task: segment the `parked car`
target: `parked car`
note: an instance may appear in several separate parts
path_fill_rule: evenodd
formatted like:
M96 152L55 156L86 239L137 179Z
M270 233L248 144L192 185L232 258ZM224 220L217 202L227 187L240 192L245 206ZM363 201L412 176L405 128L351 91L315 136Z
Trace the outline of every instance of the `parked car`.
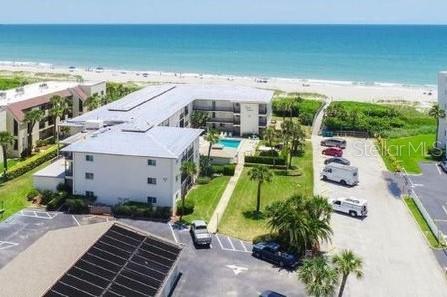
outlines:
M445 161L441 161L439 164L439 165L443 171L447 173L447 160L443 160Z
M321 173L320 176L323 180L328 180L336 182L345 185L353 186L359 184L359 176L357 167L349 166L344 165L335 163L327 164Z
M252 254L254 257L262 259L272 263L281 267L285 267L292 268L296 267L298 263L298 258L294 255L280 251L280 246L277 242L269 241L267 242L260 242L254 245L252 249Z
M342 157L343 155L343 150L337 147L330 147L325 149L322 152L322 154L330 156L338 157Z
M258 296L261 297L288 297L284 295L270 290L267 290L263 292Z
M346 140L338 138L326 138L328 139L323 139L320 144L321 144L321 146L331 147L335 147L342 148L342 149L346 148Z
M350 161L345 158L339 157L333 157L325 160L324 163L326 165L332 163L336 163L349 166L351 164Z
M363 217L367 216L368 211L367 206L367 201L365 200L353 198L340 198L336 199L330 200L330 203L334 211L345 213L351 215L349 216L358 217Z
M190 230L190 231L194 244L198 246L210 246L212 239L211 235L208 230L207 228L207 224L202 220L194 220L191 225Z

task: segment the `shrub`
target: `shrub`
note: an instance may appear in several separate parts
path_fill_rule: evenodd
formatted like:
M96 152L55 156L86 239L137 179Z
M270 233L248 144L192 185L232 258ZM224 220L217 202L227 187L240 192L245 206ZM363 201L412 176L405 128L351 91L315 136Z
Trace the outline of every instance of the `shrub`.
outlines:
M30 201L34 199L34 198L40 194L38 190L37 189L33 189L29 191L26 196L27 200Z
M273 165L273 164L281 166L282 165L286 165L286 159L282 157L275 158L264 156L245 156L245 162L247 163L264 164L269 165Z
M178 215L187 215L193 213L195 205L194 201L190 199L185 199L184 207L184 211L182 213L182 200L180 200L177 202L176 209L177 210L176 213Z
M46 190L45 190L41 192L41 204L46 205L53 199L55 195L52 191Z
M143 218L164 219L169 218L171 211L171 207L158 207L156 208L149 204L141 202L130 201L123 204L115 205L112 209L113 214L117 216L121 216L133 218Z
M214 164L216 165L212 165L212 173L215 174L219 174L227 176L233 176L234 174L236 165L232 164L220 165Z
M84 199L69 198L71 199L66 199L64 206L67 208L67 212L69 213L76 214L88 213L89 210L88 205L88 201Z
M46 150L45 152L37 154L15 165L12 169L8 171L6 178L8 180L16 178L24 174L42 164L45 162L50 160L56 157L57 153L57 147L55 146Z
M65 193L56 193L58 194L53 194L53 198L47 203L47 210L52 211L52 210L56 210L63 205L66 200L66 196Z
M208 184L210 182L211 178L206 176L204 177L198 177L197 180L197 184L201 185Z
M271 150L267 151L261 151L259 152L259 156L274 157L272 156L278 157L279 155L278 151L274 150Z

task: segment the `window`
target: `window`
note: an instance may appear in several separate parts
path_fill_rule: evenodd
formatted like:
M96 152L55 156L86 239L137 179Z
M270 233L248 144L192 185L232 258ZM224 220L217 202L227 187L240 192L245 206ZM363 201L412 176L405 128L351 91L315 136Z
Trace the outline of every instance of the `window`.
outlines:
M14 150L18 150L18 141L16 138L14 141Z
M86 179L90 179L90 180L94 179L94 174L89 172L87 172L86 171L85 176Z
M157 180L158 179L154 178L149 177L148 179L147 177L147 183L149 184L153 184L153 185L157 184Z
M79 99L79 112L82 113L83 111L83 104L82 100Z
M156 166L156 160L150 159L148 159L147 162L148 166Z
M86 161L93 162L94 158L93 155L86 155L85 158L86 156Z
M18 136L18 123L15 119L14 122L14 136Z
M147 199L147 203L150 204L155 204L157 203L157 199L156 197L148 196Z
M94 192L90 191L86 191L85 194L86 197L95 197Z

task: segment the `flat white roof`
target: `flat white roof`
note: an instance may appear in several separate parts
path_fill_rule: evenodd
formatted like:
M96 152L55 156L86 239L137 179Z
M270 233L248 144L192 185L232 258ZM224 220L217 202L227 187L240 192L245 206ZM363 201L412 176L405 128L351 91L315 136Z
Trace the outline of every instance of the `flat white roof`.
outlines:
M160 85L149 86L132 93L117 101L111 103L72 119L67 120L68 123L83 123L89 120L102 120L106 123L119 123L140 121L149 126L155 126L160 124L182 108L195 100L212 100L217 101L222 100L243 103L262 103L266 104L272 101L273 91L256 89L256 88L228 85L208 85L188 84L182 85L164 84Z
M197 129L157 126L145 132L137 132L123 131L123 125L117 125L111 127L103 128L66 147L61 151L74 152L79 152L118 155L150 157L177 159L188 146L201 135L202 130Z
M33 176L47 177L60 178L64 178L65 174L65 159L61 158L55 161L46 167L40 170L33 174Z
M20 88L11 89L4 91L0 91L0 106L5 106L9 104L18 102L42 96L61 91L78 86L80 84L76 82L58 81L49 81L47 82L40 82L27 85ZM20 89L24 91L16 92Z

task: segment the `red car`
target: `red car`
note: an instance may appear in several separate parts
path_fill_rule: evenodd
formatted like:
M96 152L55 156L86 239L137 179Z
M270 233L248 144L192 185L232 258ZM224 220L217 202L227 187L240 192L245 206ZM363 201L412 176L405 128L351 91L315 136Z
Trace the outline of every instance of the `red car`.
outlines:
M343 150L337 147L330 147L325 149L321 153L328 156L341 157L343 156Z

